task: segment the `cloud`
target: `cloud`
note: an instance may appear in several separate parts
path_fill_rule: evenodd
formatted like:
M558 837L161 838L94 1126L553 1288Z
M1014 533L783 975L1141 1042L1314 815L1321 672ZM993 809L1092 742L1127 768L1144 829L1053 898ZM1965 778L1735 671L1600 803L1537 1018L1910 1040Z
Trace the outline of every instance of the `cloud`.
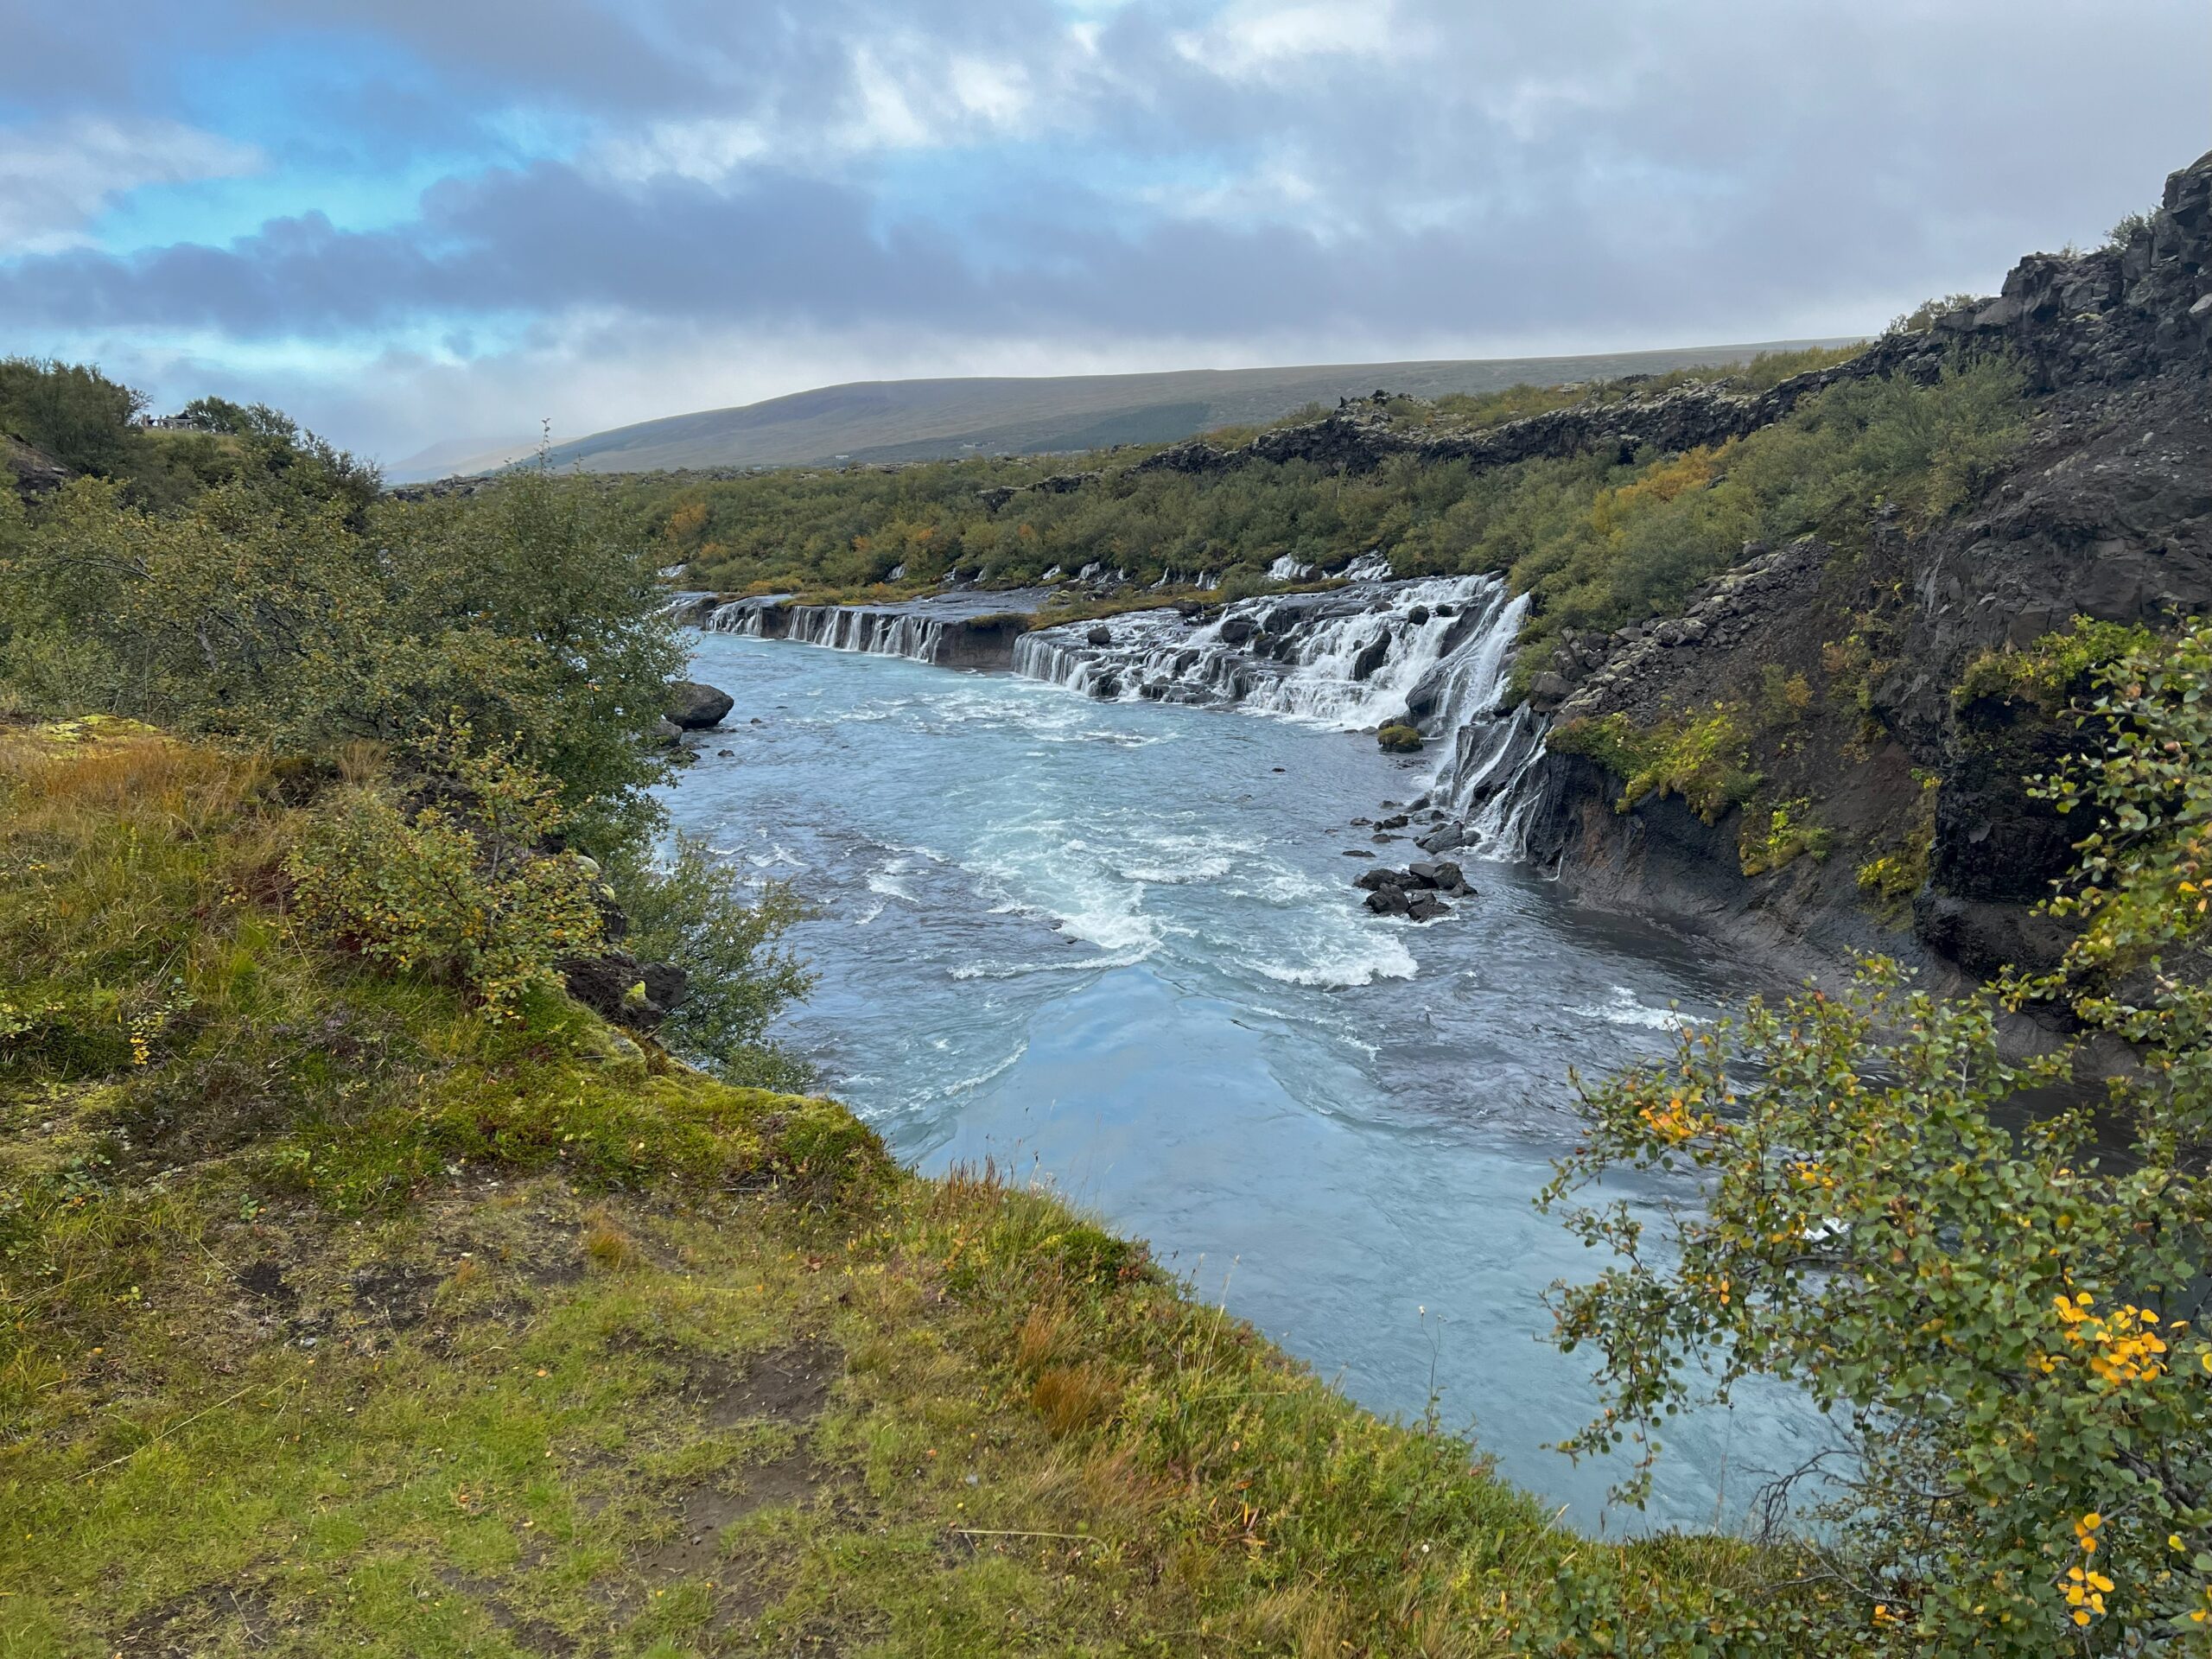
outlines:
M1171 39L1177 52L1194 65L1229 79L1282 77L1314 66L1337 67L1346 59L1390 59L1400 47L1397 8L1391 0L1237 0L1205 29L1177 32Z
M253 380L351 442L510 429L543 411L600 424L843 378L1020 364L1150 366L1611 347L1863 331L1931 292L1991 286L2020 251L2095 235L2192 156L2211 18L2195 0L2147 0L2119 12L2081 0L1867 0L1850 9L1598 0L1571 9L1467 5L1459 0L339 0L309 10L268 0L211 0L188 31L121 29L113 0L38 19L54 85L3 68L0 147L0 351L82 346L147 368L162 398ZM257 165L251 214L224 220L191 181ZM105 29L119 65L79 48ZM141 245L107 238L137 224L162 227Z
M171 121L82 114L8 131L0 145L0 246L24 255L48 251L82 241L84 228L104 207L125 193L147 185L186 183L248 174L264 164L256 149Z

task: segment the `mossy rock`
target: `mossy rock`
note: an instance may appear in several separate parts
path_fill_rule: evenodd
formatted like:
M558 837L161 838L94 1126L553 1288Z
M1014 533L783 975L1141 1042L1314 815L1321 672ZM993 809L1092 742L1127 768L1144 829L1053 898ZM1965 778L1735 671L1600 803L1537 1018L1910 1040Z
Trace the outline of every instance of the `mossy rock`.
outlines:
M1377 733L1378 746L1386 753L1408 753L1420 752L1424 747L1424 738L1416 728L1404 723L1393 723L1382 727Z

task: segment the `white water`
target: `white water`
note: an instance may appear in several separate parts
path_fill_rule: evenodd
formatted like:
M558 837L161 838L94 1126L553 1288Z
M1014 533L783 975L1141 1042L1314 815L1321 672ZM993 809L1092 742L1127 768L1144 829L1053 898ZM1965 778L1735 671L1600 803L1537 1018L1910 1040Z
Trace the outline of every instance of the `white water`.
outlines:
M1328 731L1363 731L1412 716L1440 754L1423 783L1427 802L1464 823L1468 842L1491 857L1519 857L1531 798L1522 787L1542 753L1542 723L1522 709L1497 709L1528 603L1490 575L1390 580L1387 561L1371 554L1347 567L1349 585L1321 594L1261 596L1232 602L1203 625L1169 607L1036 630L1014 641L1014 671L1109 701L1223 704ZM940 596L912 607L795 606L778 609L776 599L738 601L715 608L702 625L709 631L934 664L944 660L948 621L1006 596Z
M1214 621L1195 627L1173 608L1124 614L1103 624L1072 624L1030 632L1014 644L1014 671L1109 701L1224 703L1329 731L1368 731L1420 708L1417 723L1443 751L1426 785L1432 803L1466 819L1474 842L1492 856L1517 857L1529 803L1520 787L1541 753L1541 723L1522 709L1497 712L1528 603L1492 575L1389 581L1381 576L1312 598L1259 597L1229 604ZM1378 559L1365 568L1388 571ZM1102 628L1109 642L1092 643Z
M1587 1357L1550 1346L1547 1282L1586 1279L1603 1263L1529 1203L1580 1131L1566 1077L1663 1052L1676 1025L1714 1014L1742 982L1725 957L1568 903L1557 887L1510 864L1489 865L1451 915L1424 927L1366 912L1354 874L1414 855L1409 836L1364 823L1379 801L1419 788L1433 767L1306 717L1231 718L1130 696L1102 702L1015 675L956 673L888 658L709 634L700 639L696 673L735 695L742 717L705 745L667 799L672 814L751 877L788 879L821 912L794 940L821 982L779 1029L906 1157L933 1171L983 1160L1047 1180L1153 1244L1161 1259L1378 1410L1419 1416L1435 1392L1445 1421L1473 1428L1508 1474L1594 1527L1618 1463L1572 1464L1545 1448L1596 1414ZM1818 1419L1780 1389L1745 1389L1732 1414L1695 1412L1670 1421L1653 1509L1611 1524L1703 1527L1738 1516L1763 1476L1796 1466L1827 1439ZM1512 628L1499 595L1478 593L1471 640L1433 660L1478 724ZM1695 1196L1687 1179L1654 1177L1607 1190L1651 1218ZM1265 657L1253 673L1306 672Z
M926 663L938 661L945 628L943 618L904 612L834 606L798 606L782 612L783 638L791 641L849 652L899 657ZM705 623L709 631L764 638L767 608L762 605L741 601L716 608Z

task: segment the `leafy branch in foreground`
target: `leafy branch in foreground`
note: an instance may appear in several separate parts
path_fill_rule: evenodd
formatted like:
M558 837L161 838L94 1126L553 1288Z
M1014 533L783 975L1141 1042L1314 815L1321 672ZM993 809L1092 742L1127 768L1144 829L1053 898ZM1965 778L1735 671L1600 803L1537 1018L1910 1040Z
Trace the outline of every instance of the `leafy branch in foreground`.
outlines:
M1673 1059L1631 1070L1584 1091L1587 1135L1543 1197L1586 1242L1615 1258L1592 1282L1554 1288L1561 1344L1596 1350L1605 1414L1567 1444L1579 1456L1632 1446L1640 1457L1624 1496L1642 1497L1666 1416L1755 1375L1784 1378L1806 1390L1845 1435L1844 1455L1821 1468L1815 1542L1804 1545L1805 1580L1837 1649L1993 1653L2212 1651L2212 1342L2202 1330L2211 1224L2212 995L2204 981L2212 809L2212 629L2201 628L2101 670L2099 697L2079 711L2097 751L2037 787L2063 810L2094 809L2077 887L2050 906L2080 927L2061 971L1951 1002L1911 989L1895 964L1873 961L1840 998L1810 990L1683 1035ZM1703 1202L1668 1212L1660 1237L1630 1204L1571 1201L1617 1171L1694 1173ZM2037 1058L2009 1059L2001 1021L2035 998L2069 1008L2083 1033ZM2068 1084L2093 1044L2119 1038L2134 1059L2105 1096L2048 1110L2030 1091Z
M813 1065L768 1040L767 1029L786 1005L808 995L817 979L781 942L791 928L814 913L785 884L771 881L748 898L736 873L715 857L704 839L678 832L665 861L658 866L617 867L615 879L628 926L625 944L640 957L674 963L689 976L685 997L659 1029L661 1039L681 1053L710 1066L729 1081L791 1092L805 1092L818 1081Z

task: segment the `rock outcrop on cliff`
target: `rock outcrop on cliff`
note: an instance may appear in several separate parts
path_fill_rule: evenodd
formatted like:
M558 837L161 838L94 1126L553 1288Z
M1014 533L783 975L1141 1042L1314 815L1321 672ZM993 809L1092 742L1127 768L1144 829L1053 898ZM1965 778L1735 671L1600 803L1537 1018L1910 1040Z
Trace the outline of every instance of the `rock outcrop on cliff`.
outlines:
M2212 609L2212 155L2169 179L2161 207L2120 245L2082 255L2033 255L2016 265L1996 299L1955 308L1923 334L1889 336L1827 377L1904 372L1926 379L1953 360L2002 351L2020 363L2032 404L2029 439L1967 508L1920 535L1878 521L1865 547L1746 547L1743 563L1702 590L1684 612L1600 639L1564 638L1531 683L1532 702L1555 715L1554 751L1535 775L1529 849L1573 889L1598 900L1679 915L1777 944L1881 945L1979 975L2003 963L2049 958L2057 937L2031 909L2066 870L2082 829L2029 797L2023 779L2061 760L2079 741L2069 719L2031 698L1962 690L1973 664L2027 649L2078 619L2158 629ZM1687 721L1719 708L1740 711L1747 760L1764 779L1762 802L1802 801L1842 846L1892 849L1889 861L1763 856L1767 843L1809 844L1802 823L1746 823L1741 804L1701 816L1677 795L1619 808L1625 782L1592 734Z
M37 448L0 432L0 486L12 487L25 501L35 499L60 487L71 475L70 469Z

